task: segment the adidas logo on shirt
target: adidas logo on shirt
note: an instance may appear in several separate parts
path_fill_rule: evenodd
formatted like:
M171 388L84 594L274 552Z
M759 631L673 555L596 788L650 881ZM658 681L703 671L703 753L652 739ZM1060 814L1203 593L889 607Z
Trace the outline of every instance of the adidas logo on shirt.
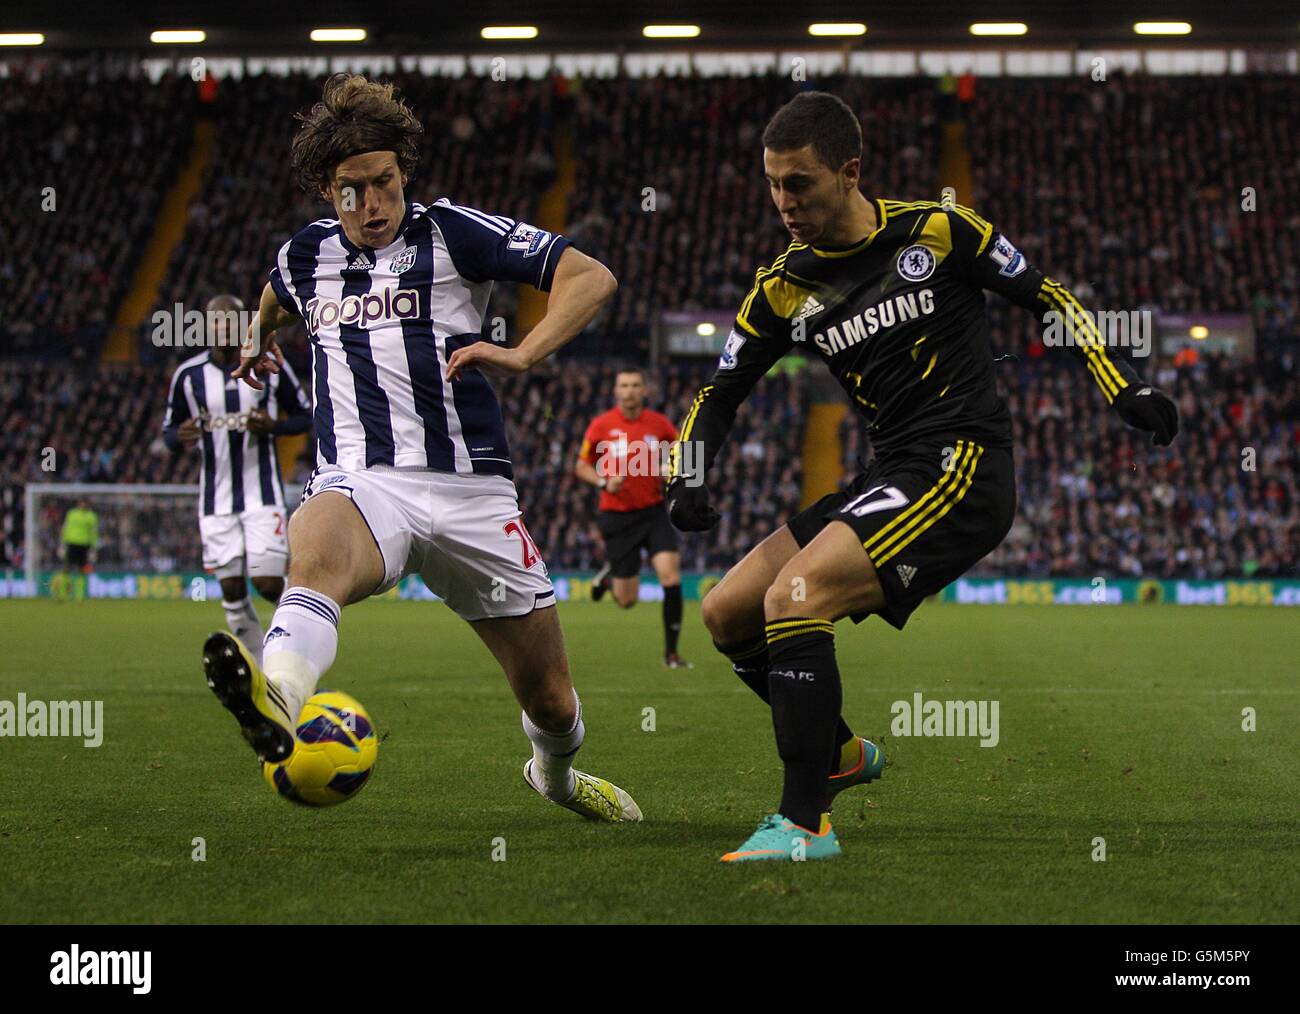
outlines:
M910 586L910 582L917 572L917 568L914 566L899 564L896 569L905 589Z
M365 253L360 253L344 270L368 271L372 269L374 265L369 259Z
M815 296L810 295L801 308L798 314L794 317L794 321L802 321L824 310L825 306L817 300Z

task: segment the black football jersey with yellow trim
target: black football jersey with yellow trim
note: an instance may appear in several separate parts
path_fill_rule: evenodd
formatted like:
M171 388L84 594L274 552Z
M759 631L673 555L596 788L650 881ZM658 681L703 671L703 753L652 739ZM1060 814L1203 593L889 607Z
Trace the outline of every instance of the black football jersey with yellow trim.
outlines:
M994 291L1041 316L1050 309L1060 314L1075 337L1069 348L1086 366L1109 401L1138 378L1125 361L1109 357L1092 320L1072 294L1028 263L1021 252L974 211L948 202L875 200L878 227L859 244L840 250L794 243L769 267L761 268L738 313L712 381L699 392L681 428L681 440L702 440L704 468L709 467L734 421L739 404L777 360L796 347L824 361L867 426L872 447L879 456L934 436L966 438L988 446L1010 446L1012 435L1011 416L997 391L983 289Z

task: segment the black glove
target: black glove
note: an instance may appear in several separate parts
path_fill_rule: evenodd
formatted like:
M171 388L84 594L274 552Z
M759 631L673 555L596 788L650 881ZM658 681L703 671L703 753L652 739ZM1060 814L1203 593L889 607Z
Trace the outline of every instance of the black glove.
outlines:
M1152 444L1166 446L1171 444L1179 429L1177 408L1172 400L1163 392L1151 386L1134 387L1130 386L1119 392L1113 403L1115 409L1125 423L1133 428L1152 433Z
M702 482L689 486L685 477L679 477L670 482L667 489L668 509L671 522L678 529L685 532L705 531L714 527L720 519L719 513L709 505L709 495L706 487Z

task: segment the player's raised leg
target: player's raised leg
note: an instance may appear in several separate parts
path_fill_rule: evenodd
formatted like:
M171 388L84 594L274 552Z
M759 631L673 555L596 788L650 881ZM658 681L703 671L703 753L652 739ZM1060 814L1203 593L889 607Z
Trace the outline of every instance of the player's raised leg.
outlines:
M783 526L762 541L726 574L706 595L702 604L703 619L717 649L728 658L736 675L767 704L772 704L769 689L769 651L765 633L765 598L784 568L801 550L788 526ZM855 735L841 715L837 722L835 735L839 761L827 784L827 802L839 792L854 785L867 783L880 777L884 766L884 755L876 745Z
M264 642L262 667L237 641L224 634L213 634L204 647L204 664L208 682L224 706L235 715L244 734L261 760L281 760L293 750L292 724L336 656L340 607L371 595L385 580L385 563L365 518L347 495L327 490L310 497L294 515L288 529L291 557L288 589L282 594Z
M573 768L573 760L585 737L580 702L572 684L557 611L552 605L535 609L523 616L491 618L474 621L472 626L499 662L523 711L523 728L533 746L533 756L525 765L524 778L537 793L588 818L616 822L641 820L641 811L630 794L607 780Z
M785 770L780 812L765 819L749 839L723 861L790 858L797 847L805 848L805 859L838 856L839 848L825 811L828 780L838 767L840 751L837 734L843 692L834 647L834 622L846 615L876 611L885 605L884 593L872 564L852 527L833 522L785 563L764 595L765 636L769 654L769 694L778 749Z

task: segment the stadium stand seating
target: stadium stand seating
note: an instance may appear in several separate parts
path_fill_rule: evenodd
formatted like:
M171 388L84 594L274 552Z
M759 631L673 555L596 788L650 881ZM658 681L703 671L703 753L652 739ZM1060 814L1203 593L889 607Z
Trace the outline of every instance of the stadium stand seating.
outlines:
M1179 399L1185 432L1171 450L1150 448L1109 415L1085 373L1059 353L1044 354L1031 316L990 299L998 349L1020 357L998 367L1016 425L1021 513L1006 543L980 567L980 573L1009 575L1296 576L1300 569L1300 388L1297 383L1297 238L1300 234L1300 139L1285 132L1268 110L1300 105L1300 88L1292 78L1117 78L1104 89L1075 80L980 80L966 115L977 210L1092 306L1249 313L1256 327L1258 357L1253 366L1210 355L1177 366L1159 357L1136 366ZM196 477L195 460L170 456L158 439L169 371L188 353L154 349L141 329L139 364L97 364L97 351L150 230L151 217L184 156L195 110L217 122L218 149L167 272L158 305L196 304L223 290L256 300L277 244L326 209L295 190L285 155L293 111L312 102L320 81L300 76L223 79L214 102L198 111L188 79L149 80L101 59L32 61L23 77L0 78L1 150L31 201L0 203L0 227L8 236L42 232L39 263L24 242L0 249L0 529L4 566L22 565L23 485L43 481L185 482ZM552 569L591 568L600 563L594 492L572 477L572 463L588 419L609 406L614 367L646 359L652 317L662 309L732 307L787 242L762 184L759 139L765 118L789 91L788 80L771 78L592 80L561 90L552 82L482 82L408 76L399 82L425 123L428 140L412 196L428 201L444 192L461 202L528 219L555 173L551 137L556 118L571 113L579 172L567 230L584 249L608 261L623 283L613 306L560 360L526 377L500 381L526 519ZM684 539L686 568L724 568L798 508L806 377L778 374L760 383L712 484L724 521L712 534ZM939 100L924 79L817 81L847 97L867 131L864 176L872 193L908 199L937 196ZM187 515L143 531L114 526L122 565L197 560L193 518ZM671 362L652 374L652 405L679 421L711 363ZM846 479L866 450L856 425L842 427ZM21 153L38 149L57 170L48 182ZM58 212L35 212L45 185L57 188ZM510 317L514 296L502 286L490 312ZM39 467L43 448L55 447L60 467L52 476ZM305 369L302 332L286 343L295 366ZM1257 188L1258 211L1240 210L1243 186ZM654 187L655 212L643 212L644 187ZM70 124L52 138L41 129L49 120ZM1244 449L1255 450L1255 471L1242 469ZM287 480L305 478L306 459Z

